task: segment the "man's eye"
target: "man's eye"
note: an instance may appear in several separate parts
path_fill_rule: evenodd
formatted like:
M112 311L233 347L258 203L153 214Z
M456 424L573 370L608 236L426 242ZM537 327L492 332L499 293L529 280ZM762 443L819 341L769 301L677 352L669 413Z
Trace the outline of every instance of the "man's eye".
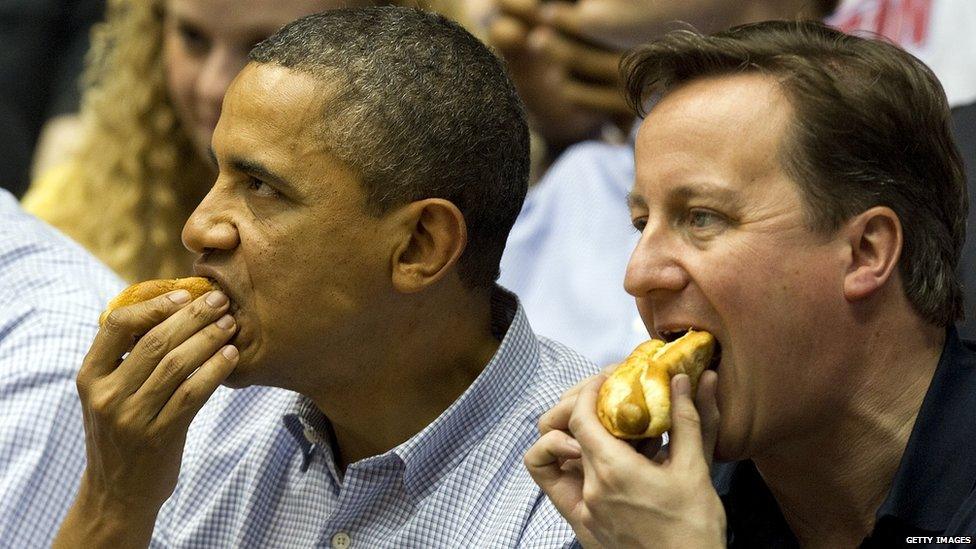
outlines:
M204 54L210 49L210 43L206 36L196 28L190 25L184 24L178 25L178 33L181 41L185 49L189 52L196 54Z
M252 177L248 179L248 189L252 191L255 194L262 197L279 197L279 192L275 189L261 180Z
M701 209L691 209L687 215L687 223L690 227L699 229L702 228L709 228L724 222L724 218L713 211Z
M643 232L644 228L646 227L647 219L643 217L632 220L632 224L635 230L639 233Z

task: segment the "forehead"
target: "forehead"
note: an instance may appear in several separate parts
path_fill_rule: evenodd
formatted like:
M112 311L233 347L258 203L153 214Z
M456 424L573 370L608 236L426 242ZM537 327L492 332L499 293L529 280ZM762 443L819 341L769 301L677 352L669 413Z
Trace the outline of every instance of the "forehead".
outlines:
M365 3L356 1L324 0L167 0L165 4L167 14L194 24L210 32L246 36L260 39L270 35L286 24L303 16L331 9L353 6Z
M324 84L309 75L279 66L252 62L245 66L231 84L225 96L219 125L224 127L224 133L250 140L273 141L292 147L296 141L310 141L315 129L321 122L324 88Z
M224 97L222 110L213 138L213 149L218 161L240 159L260 164L297 183L305 182L311 183L339 169L339 162L324 139L322 130L325 113L324 106L331 94L329 86L311 76L275 65L250 63L235 78Z
M773 78L759 74L746 74L698 79L683 85L667 94L653 107L640 128L635 147L637 164L635 193L641 191L642 184L666 182L687 179L701 179L703 183L745 184L779 168L779 156L783 139L788 127L792 109Z

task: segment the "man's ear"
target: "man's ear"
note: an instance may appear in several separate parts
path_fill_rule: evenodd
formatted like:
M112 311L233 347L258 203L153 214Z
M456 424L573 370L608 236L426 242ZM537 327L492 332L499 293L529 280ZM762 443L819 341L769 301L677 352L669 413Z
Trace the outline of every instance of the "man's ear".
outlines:
M404 293L412 293L424 290L442 278L455 267L467 243L467 232L464 217L455 204L443 199L433 198L413 202L403 207L399 214L403 237L391 258L393 284L397 291Z
M903 240L901 223L894 211L887 207L876 206L854 217L845 224L851 250L851 261L844 279L844 297L851 302L869 297L886 284L892 276L900 258Z

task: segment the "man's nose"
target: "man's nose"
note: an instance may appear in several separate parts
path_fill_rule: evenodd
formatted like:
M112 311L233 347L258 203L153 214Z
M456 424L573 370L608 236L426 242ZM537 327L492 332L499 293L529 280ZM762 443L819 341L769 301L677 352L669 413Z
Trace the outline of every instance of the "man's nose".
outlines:
M233 217L233 212L223 195L219 185L215 185L190 216L183 229L182 238L185 247L194 253L201 254L213 250L231 250L237 247L240 241L237 225Z
M627 267L624 284L626 291L638 299L666 293L679 291L687 285L689 276L680 259L681 255L676 237L668 235L665 231L655 231L648 227L644 231L631 257Z

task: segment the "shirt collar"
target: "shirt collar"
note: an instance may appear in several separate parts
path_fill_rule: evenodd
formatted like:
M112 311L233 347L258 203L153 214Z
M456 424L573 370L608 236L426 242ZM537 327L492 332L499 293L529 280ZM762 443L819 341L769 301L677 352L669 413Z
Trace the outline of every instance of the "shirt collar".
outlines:
M943 531L964 500L972 491L976 482L976 422L973 417L976 406L976 354L969 344L960 340L954 327L948 330L943 352L929 388L925 396L889 494L877 513L879 518L893 516L918 528L933 531Z
M286 429L292 436L302 451L303 461L301 469L303 472L307 470L317 445L331 450L330 444L334 437L331 429L331 425L324 413L319 410L312 400L302 395L298 394L290 408L283 418ZM341 478L338 471L334 471L337 479Z
M976 425L972 415L976 407L976 354L971 344L960 340L955 328L949 328L939 363L922 403L914 426L888 495L877 512L877 524L891 524L890 518L919 530L942 533L976 484ZM752 462L748 460L727 466L716 476L715 485L726 506L730 528L737 525L740 529L731 528L730 536L758 535L791 545L796 544L778 506Z
M498 424L505 413L514 408L531 384L532 377L538 366L540 353L537 340L529 325L523 310L514 294L496 285L491 302L493 332L501 341L499 348L478 377L443 413L421 431L393 450L405 464L404 485L415 497L422 497L433 484L463 459L487 434L492 427Z

